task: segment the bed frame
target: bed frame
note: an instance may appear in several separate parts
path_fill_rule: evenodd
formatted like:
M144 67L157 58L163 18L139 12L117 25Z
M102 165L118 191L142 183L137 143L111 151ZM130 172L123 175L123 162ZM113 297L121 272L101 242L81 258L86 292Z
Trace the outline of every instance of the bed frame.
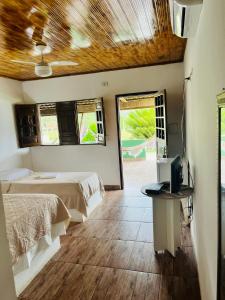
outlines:
M86 221L87 219L95 208L103 201L103 196L102 196L100 191L97 191L92 195L88 201L87 213L87 217L85 216L77 210L75 209L69 209L69 211L71 215L71 221L74 222L78 222L80 223Z
M46 248L42 249L41 245L41 241L35 245L34 249L33 249L26 254L27 257L32 256L29 266L25 267L23 263L20 262L23 260L22 256L19 260L13 267L14 278L16 291L17 295L20 295L22 292L55 254L60 248L60 235L66 234L64 223L60 223L53 226L52 231L55 238L50 245ZM72 217L71 220L73 222L84 222L88 217L91 213L98 205L103 199L100 191L94 193L88 201L87 213L87 217L85 216L75 209L68 209Z
M34 278L43 268L56 253L61 247L60 242L60 235L66 234L65 226L64 222L52 225L52 235L54 236L49 246L47 246L45 242L45 247L43 247L43 241L45 237L40 240L29 252L19 257L18 262L13 266L13 270L15 286L17 296L21 294L23 290L27 287ZM29 260L31 261L27 265L23 262Z

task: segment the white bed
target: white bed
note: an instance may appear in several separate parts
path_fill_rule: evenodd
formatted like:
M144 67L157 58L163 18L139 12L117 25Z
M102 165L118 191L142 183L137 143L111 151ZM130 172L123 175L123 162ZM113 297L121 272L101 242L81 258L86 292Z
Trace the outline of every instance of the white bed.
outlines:
M13 271L16 293L18 297L23 291L30 283L34 278L57 252L61 248L60 241L60 235L66 234L65 227L63 223L55 225L53 224L52 229L56 234L55 238L51 235L46 235L39 241L25 254L20 257L19 258L17 263L13 265ZM57 229L59 231L57 234Z
M14 278L17 295L19 295L52 257L60 248L60 243L59 236L65 234L70 220L70 215L67 209L61 200L55 195L46 195L10 194L4 195L3 193L3 198L6 220L6 228L13 268Z
M18 194L22 193L31 194L56 194L63 202L69 210L72 217L71 220L75 222L83 222L90 214L97 205L103 200L104 192L104 187L101 179L95 172L34 172L28 169L13 169L15 170L3 171L0 172L0 179L3 183L3 193L8 194Z

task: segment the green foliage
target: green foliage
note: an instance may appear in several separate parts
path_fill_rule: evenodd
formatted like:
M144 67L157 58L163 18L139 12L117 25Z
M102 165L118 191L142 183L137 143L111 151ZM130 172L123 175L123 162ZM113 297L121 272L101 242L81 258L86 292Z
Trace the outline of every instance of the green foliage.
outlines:
M96 112L90 112L88 113L80 113L78 114L78 118L80 134L81 143L86 144L91 143L96 143L97 133Z
M96 141L97 129L97 125L96 123L93 123L89 124L89 125L84 137L82 138L82 142L85 143L89 143L94 142Z
M131 138L144 139L149 139L154 136L155 132L155 112L154 108L150 108L148 109L135 109L130 111L125 116L124 114L121 118L121 126L123 133L122 138L124 138L124 136ZM129 133L127 134L125 136L125 133Z

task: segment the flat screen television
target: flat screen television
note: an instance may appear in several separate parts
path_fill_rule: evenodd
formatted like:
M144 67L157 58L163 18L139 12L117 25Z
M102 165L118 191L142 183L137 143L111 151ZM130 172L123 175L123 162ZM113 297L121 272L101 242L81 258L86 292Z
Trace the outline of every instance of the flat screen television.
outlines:
M180 156L178 154L171 162L170 169L171 167L170 182L170 193L176 193L180 191L181 185L183 181L183 173L182 160Z

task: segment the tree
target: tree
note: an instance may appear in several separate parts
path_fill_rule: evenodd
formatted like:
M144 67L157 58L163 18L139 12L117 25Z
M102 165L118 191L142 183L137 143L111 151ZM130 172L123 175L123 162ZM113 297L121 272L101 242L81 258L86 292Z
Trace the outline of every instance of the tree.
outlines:
M91 123L86 131L85 135L82 139L82 141L83 143L88 142L96 142L97 131L97 127L96 123Z
M155 132L155 109L153 108L149 108L143 109L137 109L131 110L123 120L124 129L130 133L132 137L132 138L143 139L149 139L154 136Z

